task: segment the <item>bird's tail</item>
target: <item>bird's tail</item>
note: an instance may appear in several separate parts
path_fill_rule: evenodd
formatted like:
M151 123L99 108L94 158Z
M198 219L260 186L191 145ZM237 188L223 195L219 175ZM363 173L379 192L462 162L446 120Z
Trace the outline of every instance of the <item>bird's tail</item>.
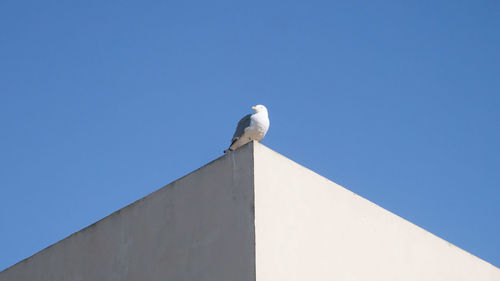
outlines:
M227 149L222 152L227 153L231 151L233 151L229 148Z

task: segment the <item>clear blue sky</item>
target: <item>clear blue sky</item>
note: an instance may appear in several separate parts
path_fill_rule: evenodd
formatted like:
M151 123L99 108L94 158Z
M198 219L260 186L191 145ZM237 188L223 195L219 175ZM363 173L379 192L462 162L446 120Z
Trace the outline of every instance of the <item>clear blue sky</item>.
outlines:
M228 144L238 120L256 104L265 104L270 112L271 128L263 143L267 146L498 267L500 261L500 1L160 1L7 1L0 1L0 268L6 268L220 156Z

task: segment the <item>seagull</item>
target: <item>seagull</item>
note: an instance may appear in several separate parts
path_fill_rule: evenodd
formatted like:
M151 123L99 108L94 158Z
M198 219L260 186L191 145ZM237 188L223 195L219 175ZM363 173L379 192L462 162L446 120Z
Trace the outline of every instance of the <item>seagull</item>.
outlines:
M263 105L256 105L251 108L256 112L253 114L249 114L245 116L239 121L235 132L232 139L231 144L228 149L225 150L224 153L235 150L240 147L253 140L261 141L266 134L269 128L270 123L269 121L267 108Z

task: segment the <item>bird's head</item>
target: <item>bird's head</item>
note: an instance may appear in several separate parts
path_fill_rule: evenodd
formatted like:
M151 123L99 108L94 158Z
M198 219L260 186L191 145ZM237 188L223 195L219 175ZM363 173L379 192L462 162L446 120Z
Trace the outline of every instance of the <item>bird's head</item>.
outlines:
M263 105L255 105L257 106L253 106L252 109L256 110L254 111L258 113L259 112L266 112L267 114L267 108Z

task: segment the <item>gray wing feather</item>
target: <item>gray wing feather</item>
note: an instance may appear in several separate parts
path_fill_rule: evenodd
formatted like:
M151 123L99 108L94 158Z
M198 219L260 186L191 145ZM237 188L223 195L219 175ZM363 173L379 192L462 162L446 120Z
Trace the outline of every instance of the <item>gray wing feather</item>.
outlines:
M247 114L249 115L244 116L238 123L236 130L233 136L232 142L233 142L241 137L244 133L245 128L250 127L251 117L252 114Z

